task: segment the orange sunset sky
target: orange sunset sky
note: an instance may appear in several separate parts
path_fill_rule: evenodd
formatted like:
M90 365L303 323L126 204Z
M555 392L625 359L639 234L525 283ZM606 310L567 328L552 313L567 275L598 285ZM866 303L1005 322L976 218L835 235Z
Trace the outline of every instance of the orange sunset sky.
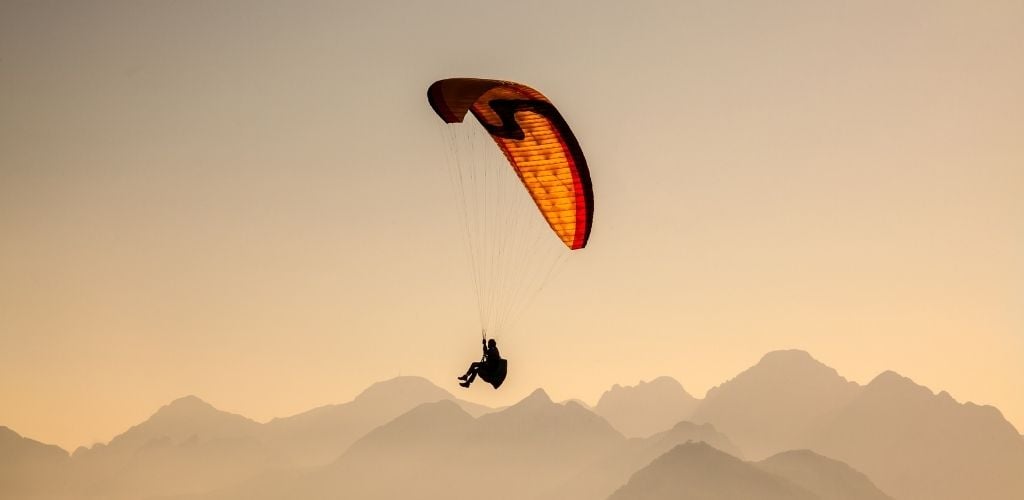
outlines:
M557 399L580 398L592 404L610 386L670 374L698 397L775 349L800 348L862 385L887 368L956 399L997 406L1019 430L1024 424L1024 4L1018 1L867 1L475 2L287 2L230 0L222 2L0 2L0 424L31 438L69 448L108 440L176 397L194 393L217 407L261 420L349 400L370 383L399 375L422 375L464 398L491 405L511 404L540 385ZM479 327L437 123L424 95L430 82L455 75L524 81L545 93L567 118L587 154L594 182L596 213L589 247L574 255L513 328L498 338L514 369L502 390L457 388L455 378L479 353Z

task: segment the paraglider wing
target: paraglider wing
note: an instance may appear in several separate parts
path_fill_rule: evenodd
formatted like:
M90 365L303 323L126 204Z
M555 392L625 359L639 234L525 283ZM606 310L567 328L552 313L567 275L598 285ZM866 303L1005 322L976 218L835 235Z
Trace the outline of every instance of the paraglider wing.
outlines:
M507 81L466 78L455 78L437 81L428 88L428 101L436 113L447 123L461 123L468 111L472 113L491 136L515 171L550 227L570 250L585 248L589 238L593 217L593 192L588 166L578 142L560 113L543 94L525 85Z

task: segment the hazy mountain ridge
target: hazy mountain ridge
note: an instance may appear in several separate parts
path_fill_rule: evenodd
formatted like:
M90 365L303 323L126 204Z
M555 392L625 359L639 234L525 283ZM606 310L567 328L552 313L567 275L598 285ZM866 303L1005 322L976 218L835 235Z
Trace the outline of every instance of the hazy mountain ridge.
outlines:
M692 415L692 421L700 423L709 422L732 439L752 458L761 458L783 451L802 447L802 435L821 417L835 411L849 402L860 390L860 386L840 376L836 371L813 358L807 352L796 350L769 352L755 365L722 384L709 390Z
M789 451L754 464L777 475L796 461L797 472L786 480L820 498L849 490L866 496L880 489L900 500L982 498L997 500L1024 498L1024 438L994 407L958 403L946 392L935 393L894 372L884 372L862 388L799 350L767 353L759 363L716 388L698 403L695 413L711 423L682 422L644 439L627 439L595 412L576 402L555 403L540 389L513 405L496 411L457 400L448 392L419 377L404 377L375 384L347 404L330 405L262 424L241 416L221 411L195 397L177 399L105 445L79 449L70 457L61 449L26 439L0 427L0 463L30 468L23 474L0 474L0 493L21 498L80 498L129 499L163 496L178 498L295 498L329 498L341 492L360 498L387 498L413 487L419 498L452 497L453 490L472 497L501 485L497 497L579 499L604 497L625 484L629 476L679 445L702 442L729 455L750 456L741 440L722 428L727 426L763 453L777 446ZM47 459L34 461L17 451L27 446ZM869 478L878 488L847 488ZM306 445L321 435L326 437L312 448ZM331 457L321 465L309 457ZM813 482L823 477L833 478L824 484Z
M663 376L654 379L649 382L641 381L636 386L623 386L616 384L601 396L593 411L604 418L614 427L628 437L647 437L670 428L675 424L690 417L700 401L687 392L679 382L670 377Z
M443 400L457 400L452 394L422 377L404 376L373 384L348 403L322 406L293 416L273 419L265 424L263 432L264 439L283 454L289 462L297 466L324 465L334 460L359 438L374 428L421 404ZM490 410L480 405L459 401L460 405L474 412L481 413Z
M70 464L70 456L65 450L53 445L49 445L22 436L7 427L0 426L0 492L4 498L43 498L55 495L65 487L62 482L66 480L67 469Z
M865 476L833 460L813 455L818 461L797 461L795 477L803 479L821 471L843 471L807 485L827 494L819 496L785 476L767 472L722 451L704 441L716 442L719 448L736 450L735 446L712 426L681 422L671 429L646 439L625 439L603 419L574 402L556 404L540 389L509 408L475 419L449 401L424 404L374 430L354 444L335 464L291 483L259 484L203 498L222 500L264 500L294 498L317 499L338 498L391 499L473 498L484 492L490 498L511 499L528 498L574 500L608 497L636 471L679 448L710 449L694 459L700 464L695 474L702 478L697 490L709 493L721 490L746 496L723 496L719 498L768 498L850 500L888 500ZM735 484L748 485L737 490ZM567 483L558 479L572 477Z
M178 442L200 434L206 439L223 439L253 437L257 434L261 424L243 416L222 411L192 395L177 399L162 407L148 419L115 437L107 444L98 444L91 447L80 447L74 451L73 458L80 459L104 454L119 453L132 453L156 439L167 439Z
M761 500L822 500L782 477L759 469L754 465L719 451L704 443L691 443L677 446L632 475L627 483L610 496L608 500L663 500L683 498L706 500L753 498Z
M489 498L534 498L598 456L608 453L627 440L603 419L575 402L554 403L543 390L538 389L519 402L507 408L474 418L452 401L425 403L373 430L353 444L337 461L290 483L267 484L260 482L202 497L213 499L285 499L298 495L305 499L336 498L386 499L471 498L485 492Z
M892 371L887 371L876 377L846 406L827 418L808 435L807 442L812 449L845 462L869 475L882 488L902 500L982 498L994 500L1024 498L1024 439L996 408L969 403L959 403L944 391L937 394Z
M1024 470L1024 438L994 407L957 402L946 392L935 393L892 371L885 371L864 387L849 381L801 350L768 352L756 366L710 391L693 415L694 421L709 421L757 458L787 450L806 448L846 463L869 476L883 490L901 500L949 500L969 498L1007 499L1024 498L1024 480L1017 471Z
M162 407L148 419L112 439L109 444L78 448L73 455L72 487L102 498L142 498L155 495L168 495L201 492L235 483L262 471L282 465L278 454L264 444L259 435L263 425L243 416L222 411L194 396L186 396Z
M333 461L355 441L374 428L425 402L448 400L477 414L491 410L487 407L455 399L453 395L420 377L399 377L372 385L348 403L324 406L289 417L275 419L263 424L239 415L221 411L195 396L179 398L157 410L150 418L113 438L109 443L77 448L60 474L64 480L60 490L75 498L139 498L196 494L226 488L254 477L290 468L324 465ZM27 482L42 490L53 491L47 477Z
M635 473L628 482L611 496L609 500L657 500L682 498L706 500L725 500L753 498L768 500L892 500L871 483L866 476L841 463L804 450L783 453L761 462L745 462L718 450L705 443L686 443L675 447Z
M684 421L676 424L673 428L656 434L647 438L631 438L604 457L596 461L552 491L550 497L553 500L605 498L625 483L634 472L642 468L677 445L695 442L702 442L732 456L739 457L743 455L727 436L719 432L710 424L699 425Z
M70 457L67 451L55 445L47 444L22 436L13 430L5 426L0 426L0 460L8 461L25 460L32 460L36 459L62 461Z
M866 475L842 462L825 457L808 450L794 450L777 454L755 464L758 468L785 478L793 483L823 499L836 500L892 500L892 498L879 489Z
M599 448L612 441L617 442L626 439L601 417L576 402L554 403L543 389L537 389L521 401L501 411L484 415L477 419L478 425L474 427L471 438L482 438L485 434L488 438L506 440L511 447L528 447L535 443L546 443L557 442L569 444L572 440L579 440L578 445L590 448Z

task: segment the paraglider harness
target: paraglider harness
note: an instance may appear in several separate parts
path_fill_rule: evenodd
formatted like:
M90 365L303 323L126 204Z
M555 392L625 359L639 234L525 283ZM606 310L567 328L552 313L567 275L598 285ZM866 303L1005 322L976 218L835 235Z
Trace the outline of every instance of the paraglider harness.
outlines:
M483 355L480 362L484 364L484 369L478 371L478 376L486 382L492 385L497 390L503 383L507 375L507 359L501 358L494 360L488 358L488 353L486 331L482 331Z

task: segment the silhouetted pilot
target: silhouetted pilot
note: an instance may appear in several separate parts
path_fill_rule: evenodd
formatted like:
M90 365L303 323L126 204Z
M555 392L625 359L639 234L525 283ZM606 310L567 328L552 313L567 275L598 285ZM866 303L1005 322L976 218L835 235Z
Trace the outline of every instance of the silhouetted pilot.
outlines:
M478 375L485 381L489 383L496 389L500 387L507 375L507 361L501 358L495 339L492 339L483 341L483 357L481 362L473 362L465 374L457 378L463 381L458 385L468 388Z

